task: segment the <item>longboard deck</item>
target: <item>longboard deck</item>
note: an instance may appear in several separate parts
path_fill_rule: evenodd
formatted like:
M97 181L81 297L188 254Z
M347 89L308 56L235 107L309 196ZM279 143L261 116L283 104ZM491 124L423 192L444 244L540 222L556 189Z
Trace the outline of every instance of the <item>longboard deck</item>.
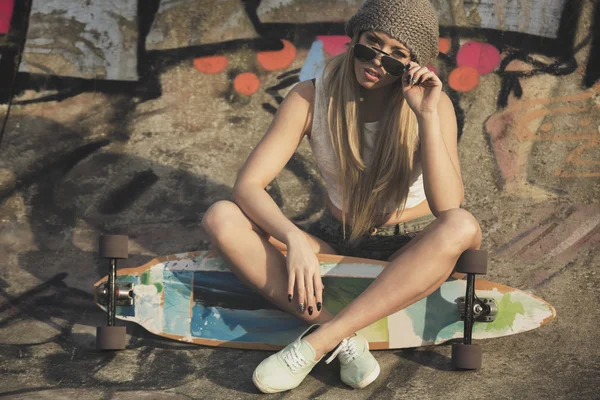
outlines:
M295 339L306 328L306 324L289 314L279 310L239 281L215 251L201 251L159 257L139 267L117 270L117 283L134 283L134 304L130 306L117 306L116 318L137 323L153 334L189 343L236 348L275 350L283 347ZM462 338L464 325L459 319L458 298L465 295L466 280L449 280L428 297L363 329L359 333L367 338L371 349L398 349L443 343L454 338ZM557 314L551 305L540 298L520 290L485 280L476 279L476 295L481 298L494 298L498 304L498 312L495 321L488 323L474 323L473 339L483 339L510 335L534 329L551 321ZM334 315L362 292L386 266L387 262L357 258L318 254L325 288L323 304ZM105 276L95 286L107 281ZM98 306L107 309L95 299Z

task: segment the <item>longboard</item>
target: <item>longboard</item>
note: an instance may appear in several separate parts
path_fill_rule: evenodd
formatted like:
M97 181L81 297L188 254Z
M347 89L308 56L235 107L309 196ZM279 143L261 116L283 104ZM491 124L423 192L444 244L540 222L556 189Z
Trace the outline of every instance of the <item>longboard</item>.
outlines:
M158 257L139 267L117 270L117 285L132 284L133 305L116 306L116 318L140 325L153 334L180 341L203 345L236 348L274 350L282 348L298 337L307 327L306 323L278 309L240 282L230 271L224 260L215 251L201 251ZM459 314L459 298L465 296L466 280L449 280L431 295L404 309L378 321L358 332L369 340L370 349L396 349L438 344L463 336L464 325ZM556 316L554 308L541 298L514 288L477 278L475 287L478 298L495 299L497 306L497 314L492 322L476 322L473 329L473 339L485 339L510 335L531 330L546 324ZM356 297L374 280L388 263L380 261L342 256L318 254L324 287L323 305L331 312L335 314ZM101 303L97 288L108 280L105 276L95 284L96 304L106 311L106 306Z

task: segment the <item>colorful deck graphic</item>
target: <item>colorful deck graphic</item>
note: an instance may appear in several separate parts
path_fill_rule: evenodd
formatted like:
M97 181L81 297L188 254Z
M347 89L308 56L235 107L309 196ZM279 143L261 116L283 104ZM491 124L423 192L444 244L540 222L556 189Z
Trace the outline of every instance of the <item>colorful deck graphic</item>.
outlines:
M214 252L196 252L158 258L139 268L119 270L117 281L134 283L134 306L117 307L117 318L137 323L152 333L183 341L216 346L271 349L284 346L297 337L306 327L302 321L276 308L244 285L231 273L224 262ZM463 337L463 324L459 319L457 299L465 294L466 281L454 280L445 283L431 295L403 310L376 322L359 332L368 339L373 349L402 348L442 343L450 339ZM473 338L480 339L509 335L537 328L555 317L555 311L548 303L523 291L482 280L477 280L477 293L479 297L494 298L498 304L498 314L492 323L475 323ZM345 257L319 255L325 288L323 303L334 314L358 296L372 282L385 266L384 262Z

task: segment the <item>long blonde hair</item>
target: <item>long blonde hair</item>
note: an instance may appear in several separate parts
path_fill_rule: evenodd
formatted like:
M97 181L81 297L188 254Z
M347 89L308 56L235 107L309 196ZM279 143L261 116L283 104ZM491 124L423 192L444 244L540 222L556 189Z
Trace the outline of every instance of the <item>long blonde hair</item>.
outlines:
M345 237L345 226L350 226L350 242L354 241L364 234L377 222L377 213L393 199L398 206L398 213L403 212L409 189L409 181L413 167L414 156L418 141L417 123L416 117L403 97L400 78L393 84L392 95L384 113L375 142L373 156L368 169L363 157L364 135L363 129L364 120L360 110L361 88L355 76L352 46L358 42L359 35L355 35L347 51L333 58L325 68L324 85L328 106L329 136L336 156L339 169L338 182L342 190L342 217Z

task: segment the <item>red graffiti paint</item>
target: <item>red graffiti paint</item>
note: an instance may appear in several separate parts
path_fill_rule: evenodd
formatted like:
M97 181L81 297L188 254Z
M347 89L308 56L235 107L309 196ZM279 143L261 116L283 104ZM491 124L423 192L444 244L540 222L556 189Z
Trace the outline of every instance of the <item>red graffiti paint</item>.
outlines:
M480 75L484 75L490 73L499 66L501 59L498 49L492 45L486 43L476 42L466 42L459 50L457 56L457 64L461 67L470 67L475 68Z
M260 80L255 74L250 72L238 74L234 80L233 85L235 90L242 95L249 96L255 93L259 89L260 85Z
M348 36L336 35L331 35L329 36L317 36L317 40L320 40L323 44L323 49L328 55L333 57L346 51L347 47L351 40Z
M205 57L195 58L193 62L194 67L201 73L210 74L216 74L224 71L227 66L228 62L227 58L224 56L211 56Z
M451 47L451 43L450 39L444 38L439 38L438 40L438 44L439 52L445 54L446 54L450 51Z
M14 8L14 0L0 0L0 34L7 34L10 29L10 24Z
M476 69L468 66L464 66L462 67L458 67L451 72L448 78L448 82L450 86L455 90L461 92L467 92L473 89L478 85L479 79L479 74Z
M292 43L286 40L281 40L283 44L283 48L281 50L261 52L257 53L257 61L263 68L269 71L275 71L287 68L292 64L296 56L296 48Z

